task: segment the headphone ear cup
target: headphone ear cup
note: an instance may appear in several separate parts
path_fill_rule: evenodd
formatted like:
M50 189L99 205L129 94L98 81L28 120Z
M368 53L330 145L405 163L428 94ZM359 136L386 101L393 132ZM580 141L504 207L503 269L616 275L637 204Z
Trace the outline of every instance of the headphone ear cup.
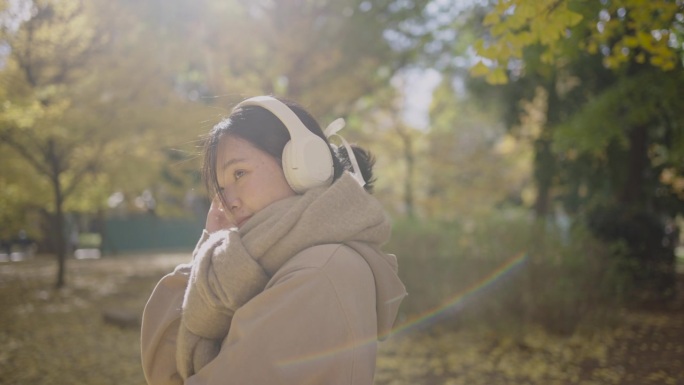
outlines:
M285 146L283 150L282 163L285 177L291 188L298 193L302 193L311 188L330 185L334 175L332 156L329 148L325 141L318 137L312 134L303 138L297 138L297 140L290 140Z
M282 164L285 177L291 188L298 193L302 193L311 188L330 185L334 175L332 154L330 148L325 140L315 135L303 124L299 118L288 106L277 99L270 96L258 96L244 100L234 108L239 108L243 106L258 106L269 111L284 124L290 135L291 139L283 148Z

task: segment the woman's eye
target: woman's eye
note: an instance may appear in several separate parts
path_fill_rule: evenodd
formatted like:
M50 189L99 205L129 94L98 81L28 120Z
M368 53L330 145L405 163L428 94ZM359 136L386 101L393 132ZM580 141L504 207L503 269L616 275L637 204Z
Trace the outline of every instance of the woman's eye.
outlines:
M234 172L234 176L235 180L237 180L239 179L247 173L243 170L237 170Z

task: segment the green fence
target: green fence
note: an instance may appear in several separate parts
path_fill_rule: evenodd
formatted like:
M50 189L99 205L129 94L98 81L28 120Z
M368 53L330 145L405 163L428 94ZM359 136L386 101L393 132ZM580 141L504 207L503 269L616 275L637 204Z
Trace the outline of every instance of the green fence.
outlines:
M150 215L121 218L110 218L105 221L105 225L101 248L104 254L110 254L165 250L191 251L198 240L204 226L204 220L181 218L161 218Z

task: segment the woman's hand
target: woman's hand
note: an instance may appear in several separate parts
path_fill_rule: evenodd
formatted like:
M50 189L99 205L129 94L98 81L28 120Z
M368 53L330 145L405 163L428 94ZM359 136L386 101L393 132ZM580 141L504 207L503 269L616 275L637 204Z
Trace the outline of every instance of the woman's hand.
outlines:
M219 230L226 229L233 227L237 227L230 213L226 210L224 210L223 206L219 198L217 197L212 200L210 208L208 212L205 226L205 230L210 233L212 233Z

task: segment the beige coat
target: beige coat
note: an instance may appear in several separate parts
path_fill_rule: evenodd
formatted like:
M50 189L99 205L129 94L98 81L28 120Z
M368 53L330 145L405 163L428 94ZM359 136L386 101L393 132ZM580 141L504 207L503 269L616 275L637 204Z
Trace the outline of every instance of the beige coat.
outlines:
M294 385L311 384L372 384L375 370L377 331L391 325L405 290L398 279L382 278L396 276L389 266L384 272L383 264L371 263L351 248L338 244L313 246L297 254L275 273L264 290L235 312L228 335L223 341L219 355L196 374L187 379L186 384ZM162 278L154 290L145 308L142 325L142 365L149 385L182 384L182 380L176 371L175 344L181 313L181 306L189 272L181 269ZM377 298L379 292L392 293L386 298ZM380 302L389 312L375 310ZM382 257L394 262L393 255ZM382 290L377 290L376 285L384 285Z

